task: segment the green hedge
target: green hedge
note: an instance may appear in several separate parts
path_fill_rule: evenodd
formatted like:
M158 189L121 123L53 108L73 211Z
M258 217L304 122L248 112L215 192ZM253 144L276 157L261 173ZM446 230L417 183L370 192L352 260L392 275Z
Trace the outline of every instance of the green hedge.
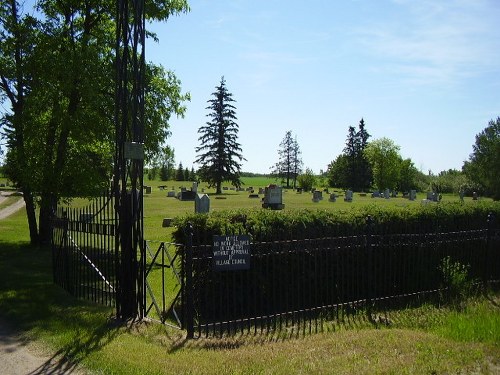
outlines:
M185 243L185 229L189 223L193 226L194 236L194 244L212 244L212 235L237 234L249 234L254 242L345 236L363 233L367 230L367 217L371 216L373 225L370 230L374 233L433 233L486 228L488 213L494 213L496 228L500 223L500 202L476 202L468 204L442 202L438 204L388 208L372 205L336 211L312 210L291 210L275 211L262 209L217 211L206 214L191 214L179 217L175 220L174 241L178 243Z

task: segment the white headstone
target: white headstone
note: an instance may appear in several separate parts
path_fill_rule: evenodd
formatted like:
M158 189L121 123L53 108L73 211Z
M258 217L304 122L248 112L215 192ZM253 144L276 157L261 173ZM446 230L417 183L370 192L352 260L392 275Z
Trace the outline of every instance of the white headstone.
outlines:
M192 189L191 190L195 193L197 193L198 188L198 184L197 182L193 182L192 187Z

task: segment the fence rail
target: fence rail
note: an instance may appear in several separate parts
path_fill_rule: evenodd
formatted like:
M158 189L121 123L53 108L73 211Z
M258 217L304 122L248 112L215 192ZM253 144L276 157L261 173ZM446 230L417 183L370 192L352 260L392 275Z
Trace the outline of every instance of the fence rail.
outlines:
M186 284L183 296L185 326L188 330L188 336L205 336L229 334L242 331L252 332L287 329L298 325L316 331L324 319L337 319L350 311L383 307L395 301L440 293L447 286L443 277L445 272L443 260L448 257L453 261L467 266L469 277L479 282L497 282L500 278L500 239L499 230L491 228L437 233L395 234L370 234L376 232L372 228L359 235L288 241L253 243L251 247L251 269L235 271L217 271L213 266L213 247L209 245L188 246L183 254L183 262Z

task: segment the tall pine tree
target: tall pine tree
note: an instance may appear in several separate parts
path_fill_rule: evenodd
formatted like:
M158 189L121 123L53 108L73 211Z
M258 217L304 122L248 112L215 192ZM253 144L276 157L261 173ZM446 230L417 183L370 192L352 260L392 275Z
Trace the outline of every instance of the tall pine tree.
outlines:
M271 167L271 173L278 178L281 178L282 182L286 182L286 187L291 187L290 182L293 182L293 186L295 189L297 176L300 174L302 165L301 154L300 148L298 144L297 139L292 137L292 131L287 131L279 146L278 155L279 153L279 160L275 165Z
M353 126L349 126L347 139L343 154L330 164L328 173L330 184L342 184L336 187L341 187L350 188L356 191L361 191L370 188L372 181L372 173L370 165L365 155L365 150L367 146L370 135L366 130L363 117L360 121L358 130Z
M364 152L368 144L368 139L370 138L370 134L366 131L365 126L364 119L362 118L358 127L359 129L356 135L356 187L361 190L369 189L371 185L372 181L372 172L369 161L367 159Z
M216 186L216 194L221 194L222 190L222 182L226 181L230 181L233 186L240 187L241 161L245 160L241 153L242 151L240 145L237 141L239 127L236 121L236 108L232 103L236 102L232 97L232 95L227 89L224 77L222 77L220 84L212 94L213 98L208 101L209 105L206 109L211 110L207 117L211 118L198 131L201 145L195 149L198 154L196 161L200 166L200 178L211 186Z

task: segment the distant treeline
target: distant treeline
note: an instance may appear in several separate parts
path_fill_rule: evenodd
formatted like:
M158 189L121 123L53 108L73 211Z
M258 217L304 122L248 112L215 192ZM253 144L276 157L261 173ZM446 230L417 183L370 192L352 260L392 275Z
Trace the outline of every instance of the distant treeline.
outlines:
M273 176L270 174L255 173L249 172L242 172L241 175L241 177L259 177L270 178Z

